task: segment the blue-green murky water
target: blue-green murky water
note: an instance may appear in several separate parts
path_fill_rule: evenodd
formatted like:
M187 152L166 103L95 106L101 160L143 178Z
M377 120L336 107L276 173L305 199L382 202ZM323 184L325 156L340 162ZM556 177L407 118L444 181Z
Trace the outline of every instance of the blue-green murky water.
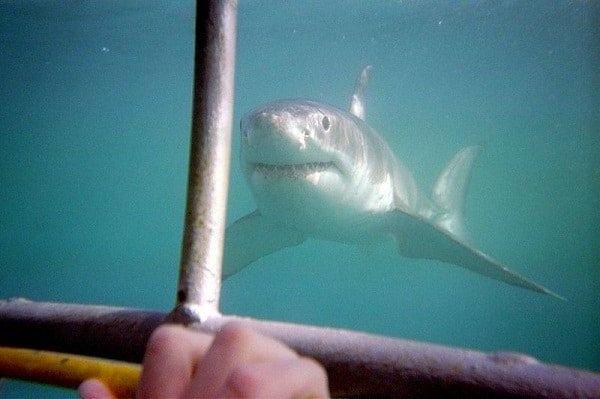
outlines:
M408 260L378 253L365 255L353 247L316 241L263 258L224 284L222 302L224 312L264 318L334 326L482 350L524 351L545 361L600 371L600 4L586 1L476 1L444 2L396 1L284 2L274 1L240 1L235 119L262 102L281 98L306 97L346 107L357 72L367 63L375 66L368 96L368 121L385 136L399 157L412 169L422 188L427 190L448 158L465 145L481 143L486 147L475 168L467 205L467 223L477 246L569 299L565 303L434 262ZM23 296L38 300L109 304L168 310L174 301L184 204L190 120L193 40L193 2L98 1L94 2L11 1L0 3L0 297ZM253 200L237 166L238 136L234 140L229 216L231 221L255 209ZM0 397L74 396L67 392L11 382L0 387Z

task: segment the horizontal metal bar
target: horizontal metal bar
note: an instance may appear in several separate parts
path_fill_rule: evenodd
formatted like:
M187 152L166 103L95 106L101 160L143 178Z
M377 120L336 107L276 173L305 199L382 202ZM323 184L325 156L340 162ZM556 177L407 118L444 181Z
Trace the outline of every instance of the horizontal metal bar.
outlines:
M328 371L331 393L336 396L380 395L387 396L417 397L556 398L600 398L600 374L542 363L525 355L509 353L485 353L347 331L217 315L193 327L203 331L216 332L226 323L235 320L242 320L253 328L281 340L303 355L313 357L322 363ZM35 302L20 299L0 302L0 345L29 347L140 362L147 339L151 333L166 317L165 313L124 308Z

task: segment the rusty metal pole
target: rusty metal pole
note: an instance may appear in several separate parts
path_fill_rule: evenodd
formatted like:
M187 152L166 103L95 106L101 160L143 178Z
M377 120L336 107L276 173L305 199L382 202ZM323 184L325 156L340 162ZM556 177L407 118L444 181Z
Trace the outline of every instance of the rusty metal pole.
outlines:
M434 398L483 398L564 399L579 398L600 399L600 374L587 371L546 364L528 356L515 353L488 353L335 329L226 316L218 316L190 326L205 332L214 333L227 323L236 320L285 343L302 355L315 358L327 369L331 394L335 397L352 397L365 395L370 397ZM0 301L0 345L35 348L133 361L141 361L146 342L152 331L164 320L165 314L155 311L97 306L34 302L24 300Z
M203 320L219 314L219 304L228 183L231 146L231 135L233 111L237 0L197 0L196 5L196 16L192 126L187 199L177 300L177 305L171 316L172 320L186 323Z

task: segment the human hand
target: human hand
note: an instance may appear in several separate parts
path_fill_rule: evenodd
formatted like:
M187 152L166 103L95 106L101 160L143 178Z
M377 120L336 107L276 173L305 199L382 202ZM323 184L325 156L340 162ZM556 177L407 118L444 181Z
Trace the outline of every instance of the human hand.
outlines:
M137 399L166 398L294 398L329 398L327 376L322 366L312 359L300 356L288 347L277 341L259 334L237 323L227 325L214 336L189 330L179 326L169 325L159 327L152 335L148 342L143 362L143 368L136 396ZM97 380L87 380L78 387L81 399L116 399L107 387Z

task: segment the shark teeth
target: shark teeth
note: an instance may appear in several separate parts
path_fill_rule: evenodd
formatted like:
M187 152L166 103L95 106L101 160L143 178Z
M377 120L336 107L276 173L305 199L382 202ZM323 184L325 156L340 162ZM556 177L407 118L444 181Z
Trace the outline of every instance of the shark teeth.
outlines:
M254 166L255 171L266 177L279 178L289 178L293 179L295 178L306 177L306 176L316 172L321 172L335 167L334 162L309 162L311 163L293 164L277 164L255 163Z

